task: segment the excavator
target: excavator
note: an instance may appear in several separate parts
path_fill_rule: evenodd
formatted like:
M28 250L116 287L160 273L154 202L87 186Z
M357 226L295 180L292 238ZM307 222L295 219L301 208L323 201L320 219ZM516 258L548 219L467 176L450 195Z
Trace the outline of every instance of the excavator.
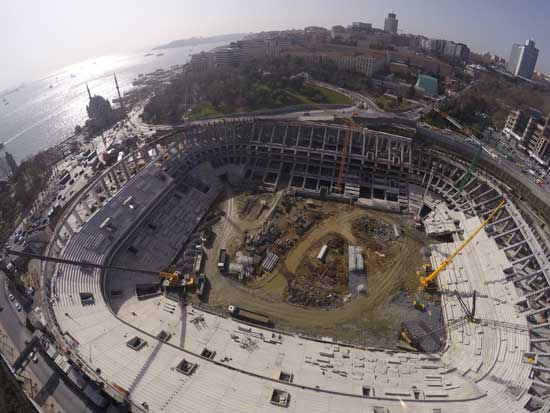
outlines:
M444 261L434 270L429 274L425 276L420 276L420 289L436 289L435 281L440 273L440 272L444 270L463 249L472 241L481 230L487 226L490 222L504 207L507 201L503 198L500 202L491 213L476 230Z
M32 253L6 249L6 254L19 256L31 259L37 259L43 261L52 262L62 264L75 265L88 270L94 268L105 270L115 270L122 271L145 274L158 275L161 280L166 280L169 286L174 287L180 285L190 287L194 285L194 277L190 276L182 276L181 272L177 271L169 272L160 272L151 270L131 268L109 265L96 264L84 261L69 260L67 259L41 255Z

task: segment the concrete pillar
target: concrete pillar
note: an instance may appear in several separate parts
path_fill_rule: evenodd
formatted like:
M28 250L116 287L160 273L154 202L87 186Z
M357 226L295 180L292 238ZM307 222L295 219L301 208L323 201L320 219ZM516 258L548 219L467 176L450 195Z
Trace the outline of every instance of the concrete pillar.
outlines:
M95 190L96 189L92 189L90 192L90 193L92 197L98 205L99 206L101 205L101 201L99 197L99 196Z
M140 151L141 159L147 162L149 158L148 151L146 150L142 150Z
M62 248L66 243L66 242L58 233L55 238L55 242L59 244L60 248Z
M117 175L115 170L113 168L110 172L110 174L114 182L117 189L120 189L121 186Z
M88 204L84 199L81 203L82 206L87 214L90 216L92 215L92 212Z
M74 209L71 214L76 220L79 224L79 225L83 225L84 223L78 212Z
M71 237L74 235L74 231L73 229L67 221L65 221L63 225L63 226L69 233Z
M111 194L110 188L109 187L105 180L105 176L102 176L100 180L105 191L106 195L110 196Z
M126 163L127 162L123 161L121 162L124 175L127 181L131 180L130 179L130 178Z

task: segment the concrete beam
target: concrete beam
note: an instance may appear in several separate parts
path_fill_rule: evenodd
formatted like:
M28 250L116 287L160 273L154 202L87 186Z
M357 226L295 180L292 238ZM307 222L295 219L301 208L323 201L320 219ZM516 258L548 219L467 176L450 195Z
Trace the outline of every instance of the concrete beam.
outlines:
M511 234L520 230L519 227L516 227L512 229L502 233L498 234L494 236L493 237L494 240L496 240L504 236Z
M494 226L506 221L513 219L513 217L511 216L507 216L507 217L500 219L497 220L489 223L486 227L487 228Z
M513 249L524 244L527 244L527 241L525 240L521 240L523 241L520 241L511 245L507 246L504 249L503 247L503 251L507 251L511 249Z
M513 263L512 261L512 266L522 263L529 260L529 259L534 258L534 255L532 254L529 255L514 261Z
M473 202L474 202L478 199L484 197L484 196L489 194L495 190L492 188L490 188L490 189L475 197L470 200Z
M537 290L520 297L516 300L516 304L520 302L524 301L529 298L544 292L550 291L550 286Z
M77 212L75 208L71 213L72 216L76 219L80 226L81 224L81 227L84 223L78 212Z
M527 274L522 275L516 278L510 279L508 276L506 280L511 279L509 280L515 283L515 282L524 281L522 280L534 277L535 277L540 274L544 274L544 271L542 270L537 270L537 271Z

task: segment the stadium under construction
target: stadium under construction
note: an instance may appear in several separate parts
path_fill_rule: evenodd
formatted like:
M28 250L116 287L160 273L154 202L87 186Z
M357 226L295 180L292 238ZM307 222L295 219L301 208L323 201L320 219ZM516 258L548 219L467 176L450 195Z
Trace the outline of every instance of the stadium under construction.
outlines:
M247 118L239 120L192 124L152 141L112 166L77 197L61 216L45 254L67 262L43 262L42 292L47 299L42 318L57 353L51 356L63 359L72 373L92 383L101 395L128 406L131 411L238 411L379 412L550 411L550 324L546 319L550 308L550 270L546 222L550 222L550 198L485 153L478 156L476 169L469 166L479 150L462 136L388 118L356 120L361 126ZM188 249L201 252L193 237L227 187L250 187L323 202L328 201L416 217L423 234L440 239L430 247L429 266L437 268L494 213L479 233L438 273L437 286L440 293L445 337L436 353L357 346L331 337L312 337L281 329L266 315L233 307L230 314L180 301L175 286L199 282L184 271L169 266ZM352 268L363 266L360 247L348 249L356 258ZM267 254L262 260L270 271L278 260ZM424 334L409 326L412 344ZM123 267L152 270L133 273ZM475 317L470 314L475 296Z

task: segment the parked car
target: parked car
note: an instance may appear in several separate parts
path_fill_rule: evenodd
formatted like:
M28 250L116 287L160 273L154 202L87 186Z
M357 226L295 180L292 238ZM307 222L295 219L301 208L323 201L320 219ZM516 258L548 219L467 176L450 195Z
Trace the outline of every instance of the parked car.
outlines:
M10 300L10 301L14 301L15 297L14 298L13 294L10 293L8 296Z
M16 310L19 312L21 311L21 307L19 303L16 302L15 305Z

